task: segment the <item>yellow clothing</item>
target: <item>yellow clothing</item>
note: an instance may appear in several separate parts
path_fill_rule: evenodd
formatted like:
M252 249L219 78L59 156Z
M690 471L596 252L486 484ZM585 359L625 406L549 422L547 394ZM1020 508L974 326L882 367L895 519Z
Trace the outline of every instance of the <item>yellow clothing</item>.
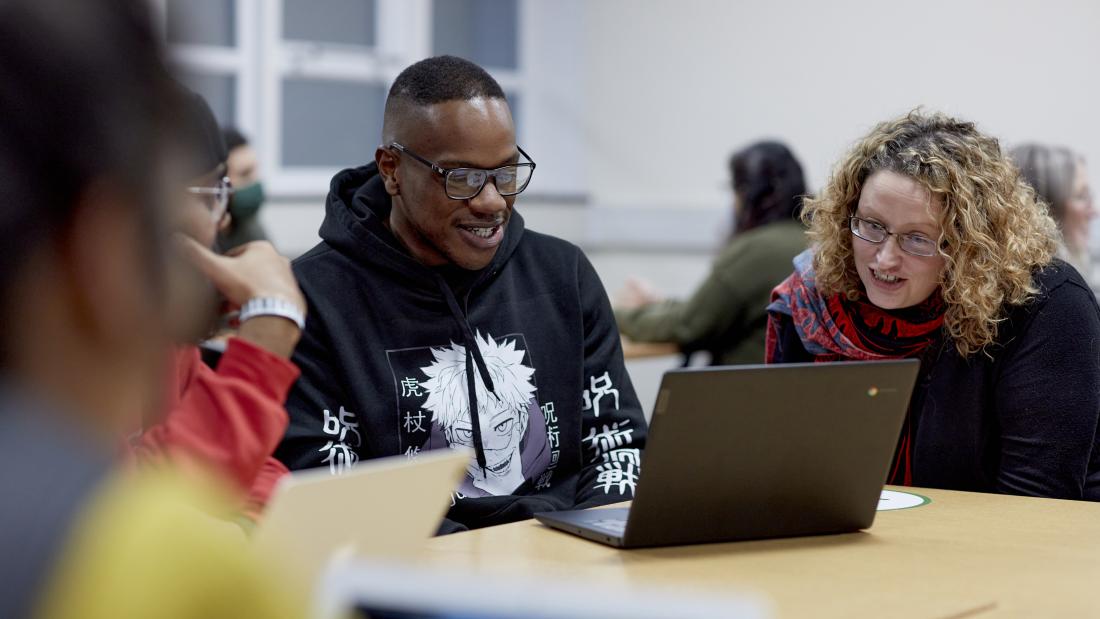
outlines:
M33 616L43 619L67 618L104 619L152 618L165 619L232 617L237 618L287 618L304 616L303 600L292 593L255 554L240 527L208 515L216 511L199 508L217 503L166 473L151 473L117 475L102 486L75 522Z

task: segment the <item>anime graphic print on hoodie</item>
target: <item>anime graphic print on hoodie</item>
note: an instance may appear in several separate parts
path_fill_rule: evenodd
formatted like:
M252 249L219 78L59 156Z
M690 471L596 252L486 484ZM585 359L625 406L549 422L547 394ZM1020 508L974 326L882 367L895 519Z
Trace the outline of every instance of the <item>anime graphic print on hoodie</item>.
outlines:
M535 396L534 369L524 363L526 347L516 348L523 335L495 339L477 334L475 338L496 388L491 397L480 375L475 374L476 399L483 404L478 411L485 462L484 470L474 459L468 467L468 476L458 491L466 497L507 495L546 472L551 463L550 435L544 414ZM415 455L423 449L454 447L475 448L469 402L466 397L465 346L451 342L448 346L386 351L394 376L399 383L397 410L401 427L401 451ZM560 441L554 424L554 444Z
M530 517L534 513L630 500L638 477L647 427L623 361L620 340L608 299L592 266L577 246L524 229L523 218L513 210L493 262L479 272L425 267L410 256L384 225L392 204L374 164L341 172L333 180L320 233L323 241L293 264L309 306L307 325L293 358L303 374L287 400L291 426L275 455L292 469L326 467L336 475L363 459L399 455L414 458L426 450L463 446L474 450L465 481L454 493L448 519L459 528L486 526Z

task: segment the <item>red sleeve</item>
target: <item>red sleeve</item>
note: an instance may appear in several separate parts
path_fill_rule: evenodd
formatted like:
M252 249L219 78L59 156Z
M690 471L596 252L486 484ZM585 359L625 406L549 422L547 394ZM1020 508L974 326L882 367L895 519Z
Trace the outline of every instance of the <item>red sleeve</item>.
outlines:
M230 338L227 348L214 372L201 361L198 349L194 347L181 348L175 356L174 387L169 395L167 411L161 422L146 428L134 449L139 465L167 461L184 468L195 466L206 469L243 489L251 488L261 470L284 435L288 422L284 404L288 391L300 373L294 364L240 338Z
M244 509L244 514L253 520L258 521L272 494L277 483L285 476L289 474L287 467L280 461L272 457L268 457L261 468L249 490Z

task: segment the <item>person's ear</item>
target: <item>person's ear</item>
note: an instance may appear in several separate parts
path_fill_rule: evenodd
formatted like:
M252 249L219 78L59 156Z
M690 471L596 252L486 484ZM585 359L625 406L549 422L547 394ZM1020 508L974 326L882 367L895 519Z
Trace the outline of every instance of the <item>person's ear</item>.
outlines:
M386 191L389 195L394 196L400 195L400 186L397 168L398 160L391 150L387 148L380 147L376 151L375 157L377 166L382 177Z

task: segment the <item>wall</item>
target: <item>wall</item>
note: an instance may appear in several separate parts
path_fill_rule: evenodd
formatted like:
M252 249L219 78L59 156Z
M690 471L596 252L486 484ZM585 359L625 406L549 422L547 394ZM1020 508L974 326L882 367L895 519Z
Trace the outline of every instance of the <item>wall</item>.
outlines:
M570 209L571 224L557 222L555 202L537 199L538 192L554 193L536 181L519 205L541 222L593 251L627 255L643 254L636 265L640 271L657 270L673 251L702 260L723 236L727 218L726 160L732 149L765 136L787 140L804 161L812 187L820 186L838 155L876 122L921 105L972 119L1008 144L1030 139L1066 144L1100 162L1100 124L1094 111L1100 99L1100 39L1094 31L1100 20L1100 3L1059 0L1049 2L930 0L918 4L867 0L742 2L711 0L601 0L561 3L563 18L583 20L583 38L562 39L558 70L551 54L527 52L538 66L531 79L552 102L559 130L580 136L581 145L571 153L556 152L543 168L563 166L562 159L582 160L588 208L581 215ZM322 201L319 195L286 205L273 204L266 216L272 226L284 231L288 250L310 246L319 212L307 212ZM541 40L555 40L546 31L561 27L546 4L538 3ZM564 75L581 73L580 94L562 95L569 82ZM537 154L544 129L529 130L529 151ZM677 286L680 278L661 276L664 283ZM607 281L613 289L621 280L617 273Z
M668 293L686 294L705 274L714 248L728 229L726 161L732 149L765 136L787 140L803 160L812 188L821 185L839 154L875 123L921 105L969 118L1008 144L1027 139L1061 143L1083 152L1093 163L1093 187L1100 187L1100 124L1094 111L1100 101L1100 35L1100 3L1066 0L1044 2L937 0L910 3L857 0L832 1L602 0L562 5L571 20L581 13L583 40L562 40L562 67L541 56L538 72L547 74L548 90L566 88L562 73L580 73L581 111L572 92L555 118L561 130L583 136L574 156L584 165L587 202L540 200L534 188L518 202L530 227L564 237L585 247L610 292L618 289L629 274L642 274ZM312 246L321 215L321 196L297 205L272 205L264 215L281 246L291 254ZM674 364L673 359L631 365L635 380L648 406L662 370ZM539 153L538 132L532 132L528 152Z
M1100 36L1100 3L1060 0L1047 2L952 0L924 0L918 3L878 2L869 0L736 2L713 0L649 1L603 0L587 4L588 155L593 202L603 205L716 206L724 201L725 160L732 148L767 135L789 140L808 168L812 185L821 184L837 155L876 122L921 105L977 120L982 128L1010 142L1034 139L1066 143L1100 162L1100 129L1095 112L1100 96Z

